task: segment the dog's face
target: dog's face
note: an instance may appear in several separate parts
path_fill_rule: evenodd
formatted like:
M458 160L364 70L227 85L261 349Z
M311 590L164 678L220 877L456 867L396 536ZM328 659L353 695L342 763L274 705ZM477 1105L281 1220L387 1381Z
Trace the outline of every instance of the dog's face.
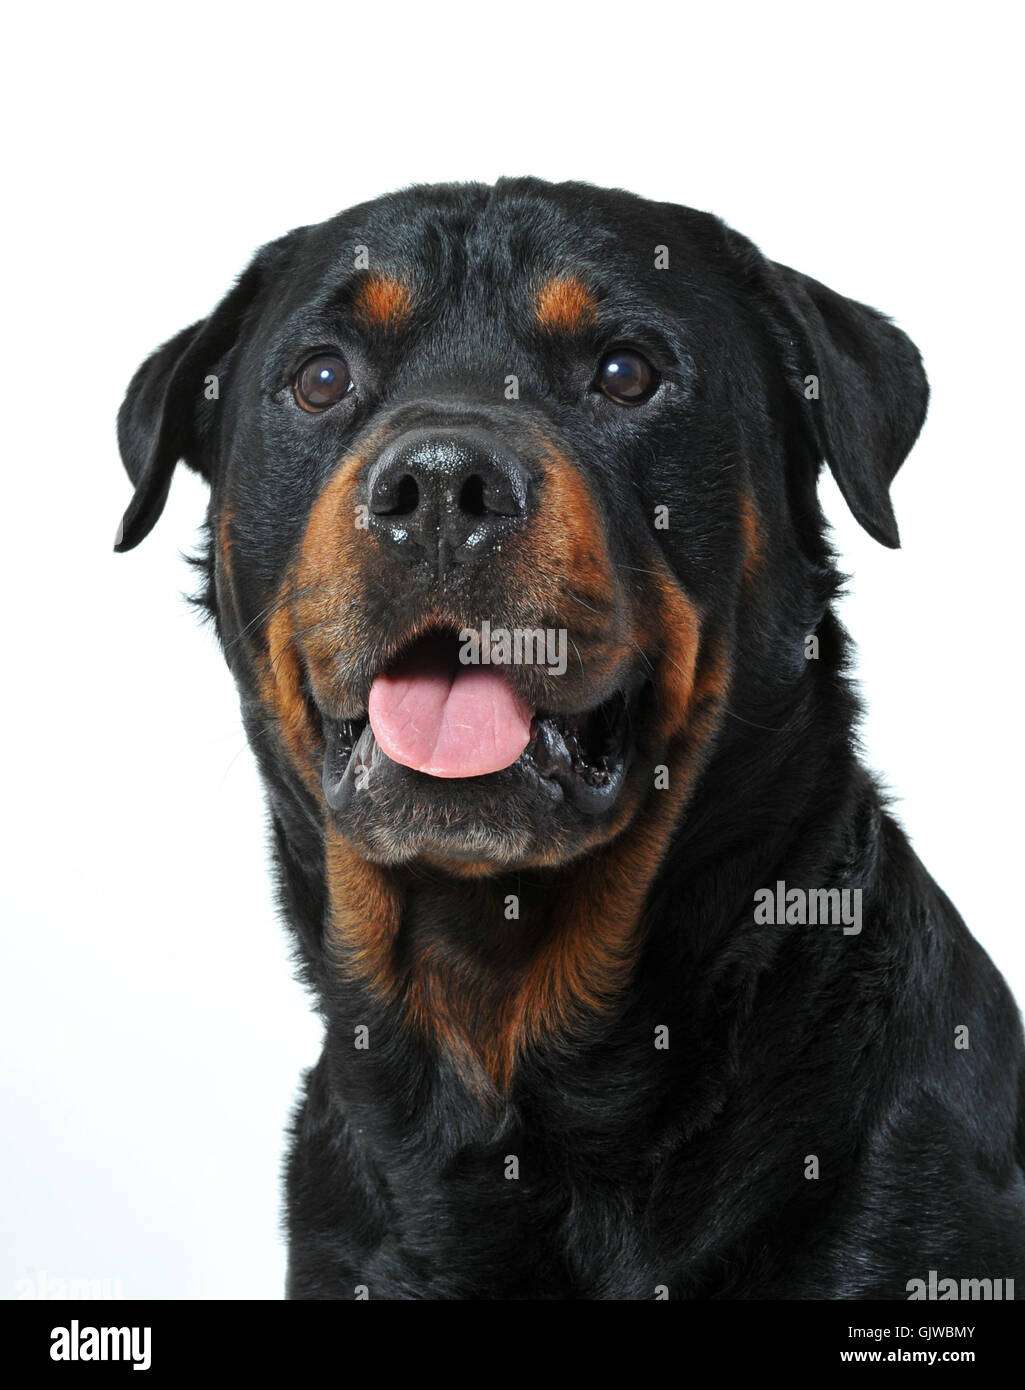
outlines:
M711 216L583 186L519 181L416 189L369 204L266 246L208 321L189 328L149 359L131 384L120 420L122 451L137 490L117 544L130 549L156 521L179 457L210 478L210 599L264 770L320 823L381 864L421 861L468 875L569 862L638 824L678 814L700 774L727 708L765 641L793 644L793 665L821 611L822 547L814 478L825 457L859 520L883 543L897 544L887 488L924 418L926 386L914 347L881 316L769 261Z

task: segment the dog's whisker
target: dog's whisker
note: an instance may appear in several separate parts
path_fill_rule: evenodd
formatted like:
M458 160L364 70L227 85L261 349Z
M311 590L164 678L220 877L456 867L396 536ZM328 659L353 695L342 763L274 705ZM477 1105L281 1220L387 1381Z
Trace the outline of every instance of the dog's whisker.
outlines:
M229 642L225 643L225 651L229 652L258 624L262 621L267 622L278 613L289 606L300 598L305 596L315 588L323 586L320 584L312 584L293 589L278 597L252 618Z
M281 660L295 648L300 639L312 632L338 622L337 614L331 614L297 631L290 634L288 639L281 647L275 656L271 664L271 670L277 667Z

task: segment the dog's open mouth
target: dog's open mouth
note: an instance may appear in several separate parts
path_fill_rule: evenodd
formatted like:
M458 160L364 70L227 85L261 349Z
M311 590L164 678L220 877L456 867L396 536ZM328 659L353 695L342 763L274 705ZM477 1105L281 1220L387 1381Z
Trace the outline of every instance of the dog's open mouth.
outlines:
M613 807L633 754L631 731L644 682L636 677L599 705L582 713L561 714L531 709L509 680L505 666L462 665L455 635L432 633L417 640L372 682L366 718L341 720L323 716L325 747L323 787L328 804L335 813L345 813L385 759L435 782L480 778L514 767L546 784L550 793L593 817Z

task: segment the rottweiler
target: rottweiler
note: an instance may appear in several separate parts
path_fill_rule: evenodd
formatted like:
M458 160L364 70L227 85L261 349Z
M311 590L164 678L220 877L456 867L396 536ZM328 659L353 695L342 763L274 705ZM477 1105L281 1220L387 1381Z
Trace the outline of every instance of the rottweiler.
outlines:
M201 473L212 489L201 554L202 595L240 692L243 720L266 786L283 912L327 1030L292 1123L287 1177L288 1297L300 1299L909 1299L952 1283L998 1299L1025 1293L1021 1022L1006 984L915 855L858 753L848 638L834 611L840 577L816 490L825 463L858 522L884 547L900 544L888 488L923 425L929 390L917 348L888 318L765 256L713 215L583 184L517 179L407 188L265 245L212 313L155 350L132 379L118 419L120 452L135 489L115 544L127 552L154 527L179 460Z

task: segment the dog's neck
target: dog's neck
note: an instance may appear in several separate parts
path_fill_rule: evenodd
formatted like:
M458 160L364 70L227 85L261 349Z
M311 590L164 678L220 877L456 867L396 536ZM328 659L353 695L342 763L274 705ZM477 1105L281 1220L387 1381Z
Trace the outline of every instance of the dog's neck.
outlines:
M336 965L381 1000L400 1008L429 1041L457 1061L468 1083L477 1091L507 1091L522 1052L573 1036L590 1017L603 1015L616 1003L636 963L644 907L674 827L669 802L660 811L634 824L598 855L554 870L517 871L486 878L456 877L419 866L391 869L367 863L346 841L329 833L325 858L328 889L328 951Z

